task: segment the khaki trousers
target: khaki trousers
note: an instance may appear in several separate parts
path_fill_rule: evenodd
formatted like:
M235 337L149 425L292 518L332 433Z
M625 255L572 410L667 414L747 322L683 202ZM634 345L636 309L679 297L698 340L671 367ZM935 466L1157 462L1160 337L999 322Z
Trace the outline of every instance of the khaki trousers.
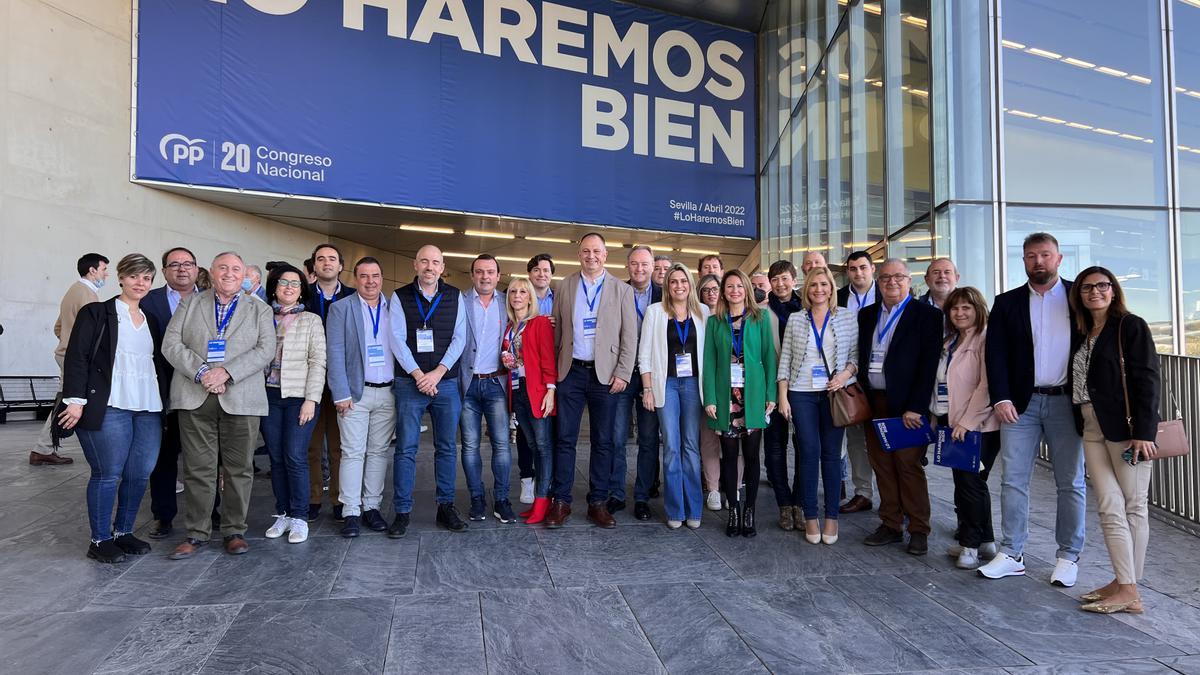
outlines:
M864 427L869 458L874 471L880 498L879 514L884 525L896 531L903 531L903 518L908 517L908 532L927 535L931 530L930 525L931 509L926 476L921 461L926 452L926 446L903 448L890 453L884 451L874 430L867 423ZM874 391L869 393L873 411L887 411L887 399L883 392Z
M217 396L209 395L203 404L195 410L178 411L180 431L182 479L185 485L184 524L190 538L206 542L211 536L211 519L218 481L218 466L225 478L220 510L222 535L245 534L247 527L246 521L253 481L253 454L257 443L260 417L228 414L222 409Z
M1081 406L1084 423L1083 446L1087 471L1090 476L1098 505L1101 527L1118 584L1134 584L1142 577L1149 533L1148 514L1148 492L1152 471L1152 462L1143 460L1132 466L1124 461L1122 455L1129 442L1116 443L1107 441L1103 436L1092 405L1088 403Z

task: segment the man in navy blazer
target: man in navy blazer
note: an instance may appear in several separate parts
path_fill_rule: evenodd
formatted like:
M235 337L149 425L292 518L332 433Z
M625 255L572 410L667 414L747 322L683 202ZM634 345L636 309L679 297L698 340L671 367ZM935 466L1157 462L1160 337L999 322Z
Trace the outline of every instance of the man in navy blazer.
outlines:
M1038 450L1043 440L1048 444L1057 490L1056 540L1058 544L1057 561L1050 583L1066 587L1074 586L1085 533L1086 494L1082 440L1075 427L1068 378L1070 358L1079 340L1068 301L1070 283L1059 278L1058 270L1063 258L1056 239L1048 233L1033 233L1023 242L1023 260L1028 283L997 296L988 320L985 355L990 398L1001 427L1002 484L1001 489L1002 531L1001 552L978 571L982 576L993 579L1024 574L1023 550L1028 539L1029 485Z
M931 400L941 349L944 321L942 312L934 306L915 300L911 294L911 274L904 261L890 258L878 267L878 302L863 308L857 314L859 325L859 364L865 364L865 374L861 369L857 377L869 396L874 418L901 417L906 428L916 429L929 421ZM874 429L868 428L866 434L869 459L879 488L881 526L863 542L872 547L903 541L903 519L908 518L909 554L923 555L927 552L930 529L930 503L924 467L926 444L885 452Z
M174 370L164 359L164 366L159 375L159 388L164 411L163 420L164 427L158 459L149 479L151 510L154 520L147 535L154 539L162 539L171 535L174 519L178 512L176 493L178 462L181 446L178 414L169 406L169 389ZM143 311L154 317L159 333L155 339L160 343L166 328L180 302L196 291L195 285L198 269L194 254L185 247L174 247L165 252L161 260L165 285L150 291L140 304Z

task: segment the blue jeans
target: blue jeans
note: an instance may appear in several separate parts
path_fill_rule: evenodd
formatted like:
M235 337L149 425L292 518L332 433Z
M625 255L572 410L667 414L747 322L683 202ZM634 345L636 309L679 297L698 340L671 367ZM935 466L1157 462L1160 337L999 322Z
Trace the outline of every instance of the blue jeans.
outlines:
M552 461L554 450L552 428L552 417L535 418L529 398L525 378L521 378L517 389L513 391L513 411L516 416L519 429L530 445L530 451L534 458L535 470L535 497L544 498L549 496L552 476Z
M622 393L617 395L613 426L615 450L610 491L611 497L621 501L626 499L625 485L627 466L625 442L628 437L633 411L636 410L638 451L634 495L635 501L647 502L656 471L658 461L659 423L658 415L654 412L646 410L641 401L642 383L639 375L635 373L631 382Z
M101 428L97 430L78 429L79 440L91 471L86 490L86 496L92 541L97 542L112 538L116 534L131 533L150 475L156 463L161 442L162 428L161 412L131 411L108 407ZM117 519L112 520L115 501Z
M471 378L461 409L460 425L462 440L462 464L467 485L472 500L485 498L485 493L482 480L482 464L480 452L482 424L486 420L492 451L491 466L494 480L493 497L495 501L508 501L511 466L511 455L509 441L509 416L506 391L500 376L485 380Z
M578 438L585 406L589 412L590 446L589 476L590 490L587 499L589 504L601 504L607 502L612 474L612 459L615 453L613 421L617 397L610 393L610 385L599 381L593 368L574 364L557 386L558 424L554 461L554 478L551 492L555 500L571 504Z
M1056 557L1077 562L1085 539L1086 492L1082 440L1075 429L1070 397L1066 395L1048 396L1035 393L1016 423L1001 425L1001 456L1003 465L1001 491L1002 535L1002 551L1013 556L1021 555L1028 539L1029 487L1040 442L1044 439L1049 447L1054 478L1057 488L1056 540L1059 546Z
M299 413L305 399L298 397L283 398L278 387L267 386L266 390L268 402L268 414L260 426L270 459L272 488L275 498L275 513L293 518L307 518L310 493L307 456L309 443L320 413L318 406L313 418L303 425L298 424Z
M667 377L666 382L665 399L657 411L664 440L663 477L664 506L668 520L701 519L704 506L703 491L701 487L700 430L702 415L698 377Z
M456 436L462 404L457 377L448 375L439 382L437 394L431 397L420 392L411 377L398 376L392 386L397 408L397 429L393 468L394 507L397 514L409 513L412 509L412 494L415 482L416 460L420 438L420 423L427 409L430 413L434 438L435 460L436 502L440 505L449 505L454 503L456 472Z
M818 518L817 497L818 472L824 489L824 515L826 519L838 519L842 477L841 446L844 430L833 425L829 397L826 392L804 392L788 391L788 398L792 413L792 421L795 431L794 441L798 450L801 480L800 495L805 519Z

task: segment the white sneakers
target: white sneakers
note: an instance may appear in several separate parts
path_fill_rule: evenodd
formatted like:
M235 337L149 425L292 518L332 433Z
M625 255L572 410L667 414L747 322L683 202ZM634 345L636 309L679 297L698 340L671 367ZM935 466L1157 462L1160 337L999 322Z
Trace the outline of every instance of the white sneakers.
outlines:
M1051 584L1062 587L1072 587L1076 584L1078 569L1077 563L1059 557L1056 562L1055 569L1051 576Z
M962 547L956 561L956 568L969 570L978 568L980 564L980 553L977 548Z
M722 507L722 501L721 494L716 490L708 492L706 499L706 508L711 511L720 511Z
M978 568L978 572L981 576L992 579L998 579L1010 576L1019 576L1025 574L1025 567L1021 557L1014 558L1004 553L999 553L988 563Z
M291 522L288 539L289 543L296 544L306 541L308 537L308 525L305 519L301 518L293 518Z
M668 520L667 523L668 528L674 530L679 529L683 524L683 522L678 520Z
M302 518L289 518L283 515L277 515L275 521L271 527L266 530L265 537L272 539L279 538L285 533L289 533L288 539L289 543L301 543L307 540L309 532L306 520Z
M521 488L520 503L527 504L533 504L535 499L534 490L534 478L521 478Z
M990 560L996 556L999 552L999 547L994 541L984 543L978 548L977 553L979 559L984 560ZM947 555L952 558L957 558L962 554L964 547L958 544L954 544L947 548Z
M284 515L277 515L273 525L268 528L265 534L266 537L271 539L278 538L288 531L292 525L292 520Z
M701 519L689 519L684 522L688 528L693 530L698 529L701 525Z

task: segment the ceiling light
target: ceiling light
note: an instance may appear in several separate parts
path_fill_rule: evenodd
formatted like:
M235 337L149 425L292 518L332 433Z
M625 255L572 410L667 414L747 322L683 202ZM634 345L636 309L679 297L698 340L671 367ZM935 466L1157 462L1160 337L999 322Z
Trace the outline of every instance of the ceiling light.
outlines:
M1039 117L1035 114L1013 109L1014 110L1008 110L1010 114L1022 117L1031 118L1035 118Z
M1026 48L1024 44L1009 40L1002 40L1002 45L1009 48L1022 50Z
M720 251L698 249L686 248L682 248L678 249L674 249L678 252L697 255L720 255Z
M1078 67L1090 69L1095 67L1096 64L1079 59L1071 57L1067 57L1062 60L1065 62Z
M477 258L478 254L467 253L457 252L443 251L443 257L458 258L473 259Z
M1143 84L1149 84L1153 81L1151 79L1143 76L1137 75L1128 75L1125 79L1129 80Z
M467 230L462 233L469 236L503 239L515 239L515 235L510 233L496 232L477 230Z
M534 241L550 243L570 244L574 242L571 239L539 236L525 236L524 239L530 241Z
M1038 48L1028 48L1025 52L1035 55L1054 60L1061 59L1063 55Z
M1127 72L1115 69L1105 66L1100 66L1095 69L1098 73L1099 72L1117 77L1124 77L1129 74Z
M527 262L527 259L518 257L510 256L494 256L498 261L515 262L522 263Z
M411 231L441 234L455 234L455 230L449 228L421 225L402 224L399 229L406 231Z

